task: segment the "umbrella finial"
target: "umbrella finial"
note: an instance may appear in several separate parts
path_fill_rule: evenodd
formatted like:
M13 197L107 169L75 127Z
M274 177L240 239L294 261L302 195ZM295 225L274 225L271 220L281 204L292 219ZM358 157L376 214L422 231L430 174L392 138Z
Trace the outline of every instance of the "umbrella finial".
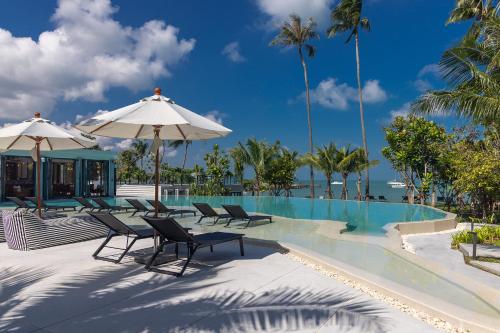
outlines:
M35 112L34 115L35 118L40 118L40 114L41 116L40 112Z
M161 88L157 87L154 89L154 94L157 95L161 95Z

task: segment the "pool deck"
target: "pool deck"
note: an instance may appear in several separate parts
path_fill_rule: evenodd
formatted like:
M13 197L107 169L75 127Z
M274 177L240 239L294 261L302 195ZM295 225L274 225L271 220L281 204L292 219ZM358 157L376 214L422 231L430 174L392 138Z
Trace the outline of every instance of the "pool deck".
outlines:
M240 257L237 244L225 244L217 246L213 254L207 249L200 250L194 262L181 278L146 271L127 256L120 265L92 259L91 254L102 240L95 240L28 252L8 250L5 244L0 244L0 332L37 332L41 333L72 332L237 332L261 331L312 332L402 332L410 333L439 332L434 328L363 293L325 276L277 251L272 248L246 244L246 256ZM138 255L150 249L151 240L137 241L133 254ZM122 245L123 239L116 239L113 245ZM116 253L116 250L108 250L104 255Z

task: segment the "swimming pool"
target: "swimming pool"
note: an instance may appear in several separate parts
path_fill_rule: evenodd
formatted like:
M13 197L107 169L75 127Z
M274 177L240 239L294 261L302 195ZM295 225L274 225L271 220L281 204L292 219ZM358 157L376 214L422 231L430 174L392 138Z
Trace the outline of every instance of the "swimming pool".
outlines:
M318 220L330 220L346 222L353 228L353 233L364 234L385 234L383 226L389 223L400 222L412 222L444 218L446 214L441 211L425 206L396 203L370 202L347 200L327 200L298 198L294 197L246 196L232 196L199 197L193 196L188 197L180 196L170 196L162 199L165 204L175 206L191 206L193 202L205 202L215 207L219 207L223 204L237 204L249 211L295 219Z

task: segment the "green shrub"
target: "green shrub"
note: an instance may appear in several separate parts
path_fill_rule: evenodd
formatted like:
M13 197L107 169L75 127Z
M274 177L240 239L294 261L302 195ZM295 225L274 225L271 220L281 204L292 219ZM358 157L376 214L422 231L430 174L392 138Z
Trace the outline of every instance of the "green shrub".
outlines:
M477 234L477 240L479 244L496 244L500 239L500 227L494 226L483 226L474 230ZM452 248L457 248L460 243L472 243L472 235L468 233L468 230L463 230L452 235Z

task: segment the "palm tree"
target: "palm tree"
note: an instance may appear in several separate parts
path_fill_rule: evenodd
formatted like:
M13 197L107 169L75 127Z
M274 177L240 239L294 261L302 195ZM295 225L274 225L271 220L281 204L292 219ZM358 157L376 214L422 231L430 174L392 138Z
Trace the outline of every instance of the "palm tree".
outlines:
M492 18L496 16L500 8L500 4L498 1L495 7L494 2L496 0L457 0L455 8L452 11L448 20L447 19L447 24L460 22L472 19L475 19L475 21L480 21Z
M172 149L177 149L181 146L183 145L185 146L184 153L183 161L182 165L182 169L185 169L185 165L187 160L188 150L189 145L193 143L192 142L191 140L174 140L170 142L169 143L169 147L174 148Z
M141 140L137 140L132 143L132 145L134 156L136 161L140 161L141 169L144 169L144 159L147 154L148 146L148 145L145 141Z
M311 116L310 97L309 89L308 70L303 52L304 48L307 53L308 57L313 58L316 52L316 48L308 42L311 40L319 38L319 34L315 31L316 24L311 17L309 18L306 24L302 24L302 20L299 16L292 14L290 17L290 22L285 22L281 27L280 33L271 41L270 45L273 46L278 45L288 47L296 47L298 51L303 70L306 92L306 103L309 138L309 153L313 155L313 140ZM311 198L315 198L314 173L312 165L310 167L310 194Z
M234 173L235 177L239 180L240 184L243 185L244 177L244 173L245 161L244 156L245 152L243 150L240 146L236 146L229 151L229 155L230 155L233 161L234 169Z
M277 155L278 147L278 143L274 145L270 145L264 141L258 141L255 139L248 139L245 145L239 142L239 147L241 151L244 164L249 165L253 169L255 176L255 189L258 196L260 195L261 187L264 174L270 163Z
M341 199L347 200L348 196L347 180L349 175L350 174L356 171L356 160L359 155L359 149L351 150L349 145L341 148L337 150L336 158L338 171L339 171L342 177L342 182L343 182L342 186Z
M365 156L364 149L360 148L356 150L357 155L355 158L353 171L357 173L358 177L357 178L357 200L362 200L361 188L361 184L362 172L366 171L366 170L379 164L379 160L375 160L367 161Z
M366 159L368 160L368 151L364 119L363 100L361 83L360 66L359 43L359 30L363 29L370 32L371 27L368 18L362 16L362 0L341 0L339 4L331 11L331 17L332 25L328 28L327 33L328 37L333 37L340 33L350 32L346 42L349 43L354 36L355 40L357 73L357 80L360 111L360 117L362 136L363 146ZM366 172L365 196L369 196L369 173L367 169Z
M322 172L326 179L326 194L328 199L333 199L333 193L331 187L332 177L334 173L338 171L336 161L337 151L336 147L334 143L330 143L321 147L316 147L316 154L312 154L308 153L302 157L302 163L306 164L311 165L316 169Z

